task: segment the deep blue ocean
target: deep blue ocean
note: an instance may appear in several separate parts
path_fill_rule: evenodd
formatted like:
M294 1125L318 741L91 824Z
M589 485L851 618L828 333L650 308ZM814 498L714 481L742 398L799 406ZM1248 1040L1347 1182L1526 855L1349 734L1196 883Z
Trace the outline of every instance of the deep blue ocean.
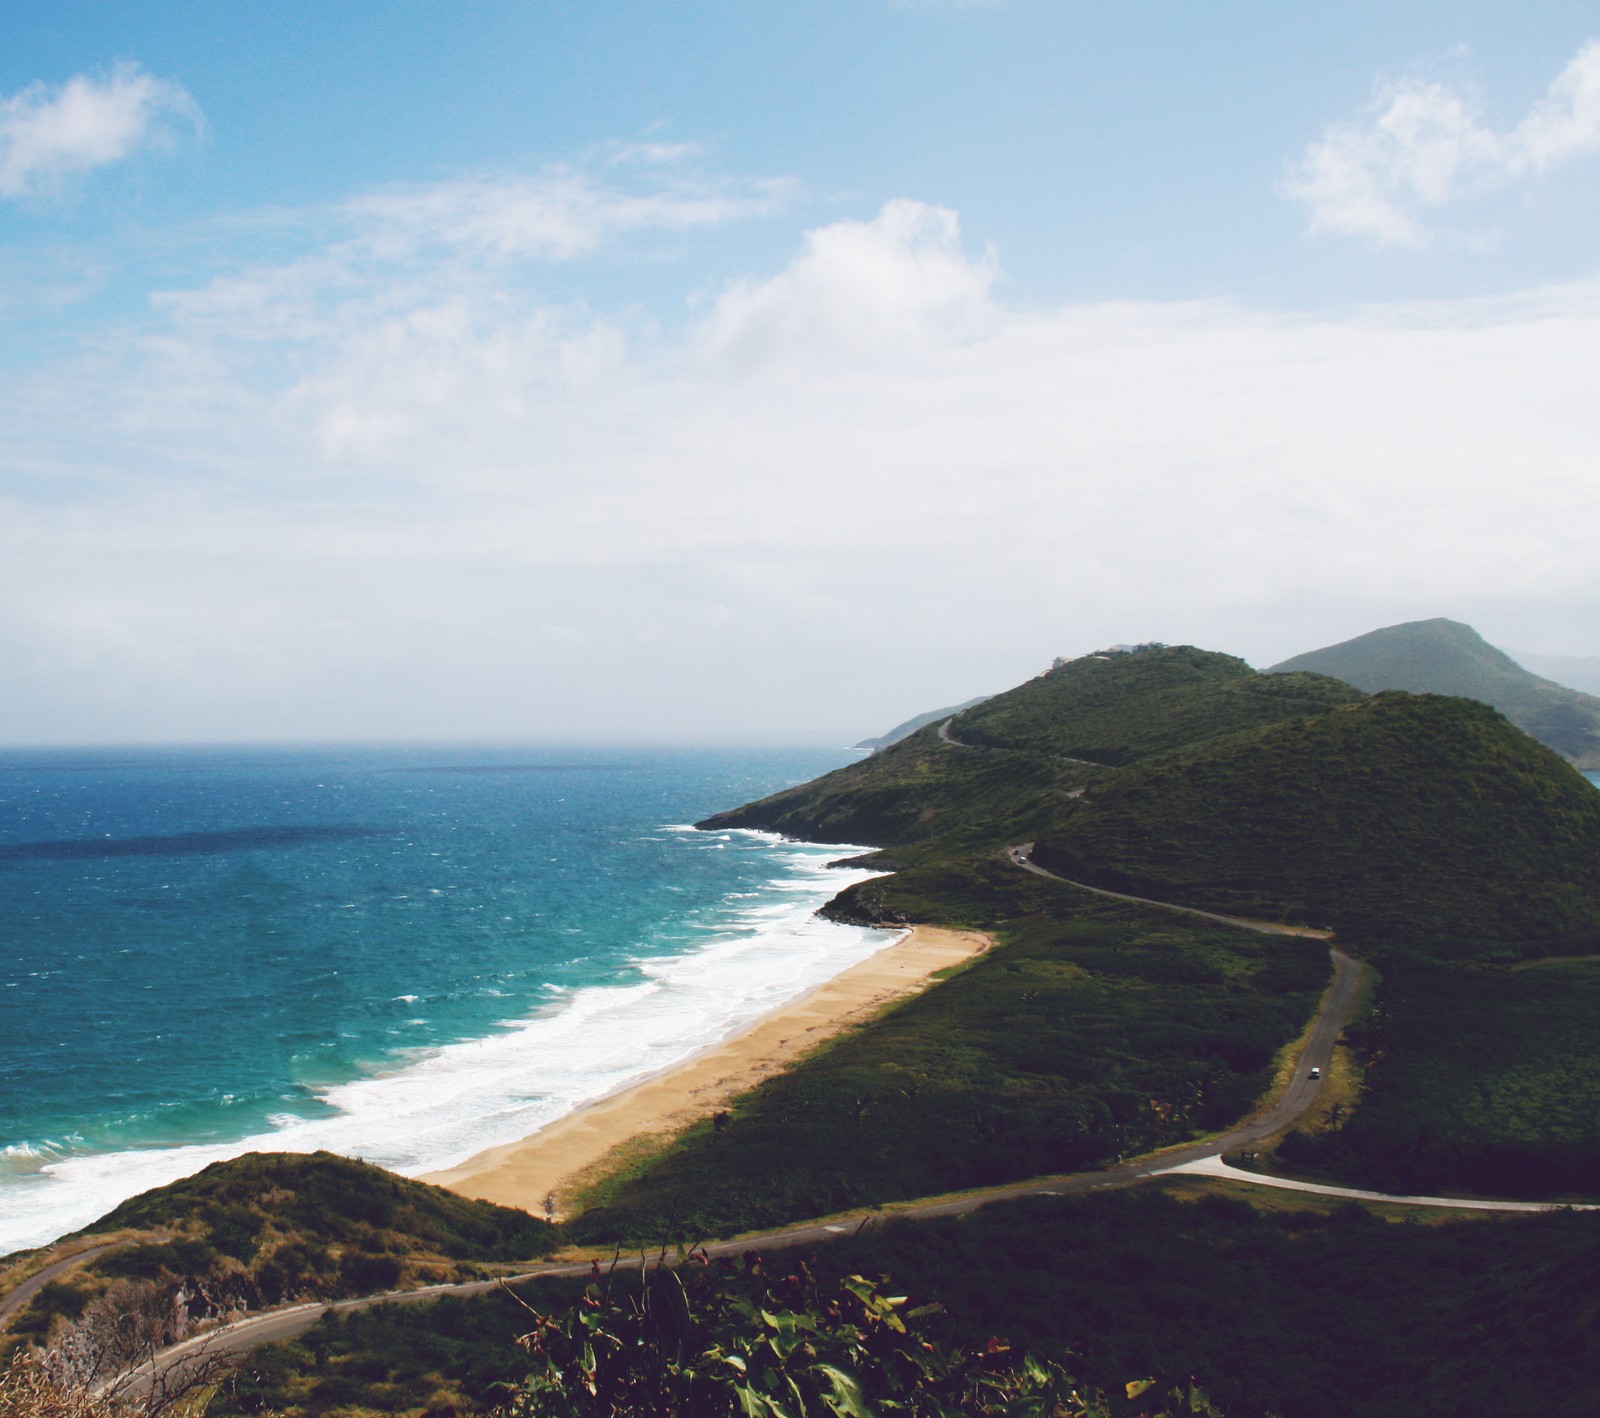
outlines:
M849 751L516 747L12 751L0 754L0 1253L48 1241L97 1217L123 1198L250 1147L328 1148L415 1174L451 1165L691 1053L880 948L886 935L820 923L813 910L859 874L825 867L842 849L803 846L748 832L694 833L687 823L850 761Z

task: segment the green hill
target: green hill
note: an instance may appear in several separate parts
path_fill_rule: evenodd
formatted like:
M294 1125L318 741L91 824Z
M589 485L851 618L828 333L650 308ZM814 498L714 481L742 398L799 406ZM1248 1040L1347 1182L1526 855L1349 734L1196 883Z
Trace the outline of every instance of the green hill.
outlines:
M1022 832L1092 778L1098 770L1034 752L992 753L962 749L942 741L935 726L930 726L859 762L697 824L701 829L758 828L818 842L851 842L874 846L912 847L938 840L1000 845Z
M111 1303L127 1306L132 1295L151 1295L169 1310L180 1287L188 1294L187 1311L191 1318L305 1297L331 1298L469 1276L477 1263L520 1260L547 1254L558 1244L554 1227L521 1211L463 1198L436 1186L409 1180L367 1164L321 1152L307 1155L254 1153L209 1166L196 1175L133 1197L98 1221L52 1248L34 1253L9 1277L18 1283L56 1256L103 1237L116 1242L63 1279L46 1285L9 1327L7 1338L41 1338Z
M1317 675L1259 675L1240 659L1184 646L1074 660L956 715L947 741L932 723L870 758L698 824L703 828L754 827L817 841L846 841L879 846L977 846L1024 840L1111 765L1135 762L1156 752L1314 712L1361 697L1347 686Z
M963 713L952 729L964 743L994 748L1036 750L1114 767L1217 736L1311 713L1360 698L1345 685L1316 674L1260 674L1235 657L1177 645L1131 653L1088 656L1063 663L1047 673Z
M1575 953L1600 946L1600 797L1579 773L1486 707L1469 700L1390 693L1315 716L1202 744L1107 776L1084 798L1067 805L1036 843L1035 860L1074 879L1243 914L1267 914L1331 924L1360 946L1459 957Z
M1508 655L1488 644L1469 626L1442 618L1390 626L1339 644L1297 656L1272 668L1275 672L1308 671L1330 676L1373 694L1384 690L1464 696L1493 706L1525 732L1586 769L1600 768L1600 699L1530 673Z

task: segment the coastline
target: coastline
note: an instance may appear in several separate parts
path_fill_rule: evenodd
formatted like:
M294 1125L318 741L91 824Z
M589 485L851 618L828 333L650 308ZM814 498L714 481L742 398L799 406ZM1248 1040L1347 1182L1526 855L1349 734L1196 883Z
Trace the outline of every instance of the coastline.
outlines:
M977 931L915 925L900 940L760 1018L741 1031L648 1078L583 1105L516 1142L484 1150L454 1167L424 1174L417 1178L464 1195L545 1215L549 1198L556 1218L562 1216L575 1191L607 1169L609 1161L642 1141L661 1142L723 1108L731 1099L786 1068L820 1044L872 1016L886 1005L925 990L937 972L964 963L991 947L993 938Z

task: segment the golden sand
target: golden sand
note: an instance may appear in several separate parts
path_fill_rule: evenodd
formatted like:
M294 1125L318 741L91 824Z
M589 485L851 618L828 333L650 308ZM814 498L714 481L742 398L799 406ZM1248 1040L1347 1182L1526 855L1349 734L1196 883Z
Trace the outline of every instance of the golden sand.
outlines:
M642 1144L658 1143L725 1108L730 1100L786 1067L825 1040L875 1015L886 1005L924 990L937 972L964 962L993 944L990 938L978 932L919 926L858 965L756 1021L745 1030L671 1068L567 1114L525 1139L481 1152L460 1165L420 1178L467 1196L559 1217L575 1189L605 1172Z

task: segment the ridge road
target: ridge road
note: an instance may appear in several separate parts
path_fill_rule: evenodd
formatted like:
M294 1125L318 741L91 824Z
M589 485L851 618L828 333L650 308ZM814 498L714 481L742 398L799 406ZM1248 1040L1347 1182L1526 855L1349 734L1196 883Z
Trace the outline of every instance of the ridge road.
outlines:
M1408 1205L1516 1212L1561 1210L1556 1204L1393 1195L1268 1177L1238 1169L1222 1161L1222 1153L1268 1138L1302 1115L1321 1089L1310 1068L1326 1069L1334 1046L1351 1013L1362 972L1360 963L1336 946L1329 945L1335 973L1287 1088L1270 1107L1224 1134L1094 1172L1032 1179L942 1199L892 1204L879 1215L815 1222L699 1246L710 1257L820 1244L875 1223L965 1215L993 1202L1035 1196L1062 1196L1130 1186L1164 1175L1199 1175L1330 1196ZM382 1303L417 1303L445 1296L466 1297L537 1278L579 1277L589 1274L596 1256L577 1261L553 1262L489 1280L443 1284L340 1301L307 1303L247 1317L172 1345L117 1382L130 1397L150 1389L158 1378L181 1381L183 1365L214 1364L218 1358L233 1359L260 1345L298 1337L324 1315L350 1313ZM1264 933L1328 939L1330 932L1214 913L1091 887L1058 876L1031 861L1032 842L1008 848L1007 858L1024 870L1101 896L1208 919Z

